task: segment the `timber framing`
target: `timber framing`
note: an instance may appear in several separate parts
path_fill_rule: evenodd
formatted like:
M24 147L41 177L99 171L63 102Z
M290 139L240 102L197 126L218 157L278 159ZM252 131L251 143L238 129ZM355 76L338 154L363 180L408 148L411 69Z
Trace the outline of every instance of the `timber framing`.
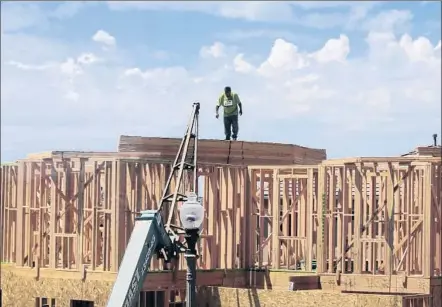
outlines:
M246 270L251 273L285 270L298 274L320 275L320 288L342 291L382 292L432 295L442 291L437 281L442 275L442 166L440 157L420 156L361 158L326 160L325 151L284 145L272 148L247 142L231 142L203 140L199 146L198 191L206 211L199 249L198 267L205 277L202 285L256 286L256 274L252 273L227 279L212 270ZM142 210L155 209L171 167L172 158L178 147L173 139L121 137L119 152L51 152L31 155L14 163L2 165L0 170L2 235L2 260L21 272L26 271L37 279L51 272L60 271L87 279L93 276L111 276L117 271L137 215ZM153 259L150 270L161 272L155 283L168 291L184 287L180 273L173 273L159 261ZM185 178L181 193L186 193L191 184L190 178ZM181 258L177 265L178 271L186 267ZM226 152L231 155L229 162L223 156ZM410 296L408 302L420 298Z

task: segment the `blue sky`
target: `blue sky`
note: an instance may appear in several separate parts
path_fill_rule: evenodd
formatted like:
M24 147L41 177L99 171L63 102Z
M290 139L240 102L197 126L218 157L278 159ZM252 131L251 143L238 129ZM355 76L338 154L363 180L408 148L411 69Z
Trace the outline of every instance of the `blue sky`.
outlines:
M201 138L223 138L222 121L214 119L214 103L225 85L231 85L244 102L244 115L240 120L240 136L241 140L284 142L327 149L329 157L399 155L418 145L431 143L431 135L441 131L441 2L346 2L342 1L230 2L16 2L2 2L1 113L2 124L1 161L9 161L24 157L29 153L51 150L116 150L119 134L152 136L181 137L193 101L201 100Z

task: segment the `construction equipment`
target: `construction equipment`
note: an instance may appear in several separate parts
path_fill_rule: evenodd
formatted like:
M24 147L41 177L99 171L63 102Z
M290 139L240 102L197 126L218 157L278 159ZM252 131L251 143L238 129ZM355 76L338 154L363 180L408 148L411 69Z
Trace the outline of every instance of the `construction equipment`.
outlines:
M179 235L184 233L184 228L171 224L175 212L175 208L178 202L187 200L186 196L179 193L185 171L193 171L193 190L197 189L197 172L196 163L197 159L198 121L200 103L194 103L193 108L185 134L182 140L177 154L173 163L172 168L164 189L162 197L157 210L145 210L135 220L135 224L119 268L118 274L111 293L108 300L107 307L132 307L137 304L143 283L147 275L150 263L154 254L163 259L167 263L178 258L179 254L185 250L184 244L179 241ZM176 185L173 193L169 192L172 180L176 175ZM162 222L165 214L167 214L166 224Z

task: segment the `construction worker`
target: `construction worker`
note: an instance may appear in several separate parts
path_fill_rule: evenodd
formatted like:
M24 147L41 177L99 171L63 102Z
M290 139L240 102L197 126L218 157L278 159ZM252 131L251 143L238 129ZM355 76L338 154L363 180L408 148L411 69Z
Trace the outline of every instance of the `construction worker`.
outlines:
M219 97L218 102L216 106L216 118L220 117L219 116L219 109L222 105L224 109L224 122L225 140L229 140L232 135L233 140L237 140L238 130L239 130L238 121L238 114L242 116L242 104L239 98L238 94L232 92L230 87L228 86L224 88L224 93Z

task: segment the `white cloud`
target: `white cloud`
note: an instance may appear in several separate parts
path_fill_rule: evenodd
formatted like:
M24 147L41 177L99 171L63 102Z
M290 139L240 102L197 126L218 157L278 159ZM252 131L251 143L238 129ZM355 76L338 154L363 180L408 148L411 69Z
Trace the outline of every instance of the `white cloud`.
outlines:
M77 61L76 61L72 58L68 58L65 62L61 63L60 68L61 73L62 73L69 76L73 76L82 74L83 72L82 68L80 66Z
M312 73L304 76L287 81L286 85L291 86L294 84L305 83L309 83L314 82L320 79L320 76L316 74Z
M60 65L60 69L63 74L73 77L74 76L83 74L84 70L82 69L86 66L91 65L99 62L103 60L99 58L94 54L92 53L83 53L80 55L75 59L71 57L67 59L63 62Z
M411 27L411 22L413 18L413 14L407 10L398 10L394 9L392 10L382 11L376 15L368 19L362 23L362 28L369 31L384 32L400 32L402 33L408 31Z
M232 18L240 18L252 21L273 21L286 22L293 19L294 15L290 6L289 3L282 2L260 1L240 1L236 2L233 1L229 2L225 2L220 4L218 11L221 16Z
M93 41L98 42L104 44L108 46L115 46L116 42L116 39L111 35L107 32L103 30L99 30L92 36L92 40L95 40Z
M381 86L375 88L362 93L356 97L356 100L365 103L370 107L375 108L381 112L384 112L389 110L391 106L392 100L391 101L392 96L389 89Z
M109 1L108 6L114 10L128 10L135 9L139 10L170 11L188 11L197 12L229 18L239 19L243 19L251 21L280 21L287 22L293 18L291 7L289 2L278 1L274 2L268 1L227 1L223 2L219 1L188 1L184 2L178 1L149 1L144 2L138 1Z
M348 7L352 8L359 7L373 7L380 4L379 3L378 1L365 1L361 3L354 1L287 1L296 6L303 7L301 8L309 10L316 9L324 9L342 7Z
M51 17L59 19L68 18L70 18L77 14L78 12L87 6L92 6L97 4L96 1L66 1L61 3L53 10L47 14Z
M183 78L184 79L188 76L185 68L179 67L169 67L165 68L159 68L149 69L143 72L138 68L133 68L125 70L123 74L127 77L134 76L141 77L142 79L149 80L157 82L172 82L171 79L179 79Z
M254 22L259 21L278 23L291 23L321 29L346 25L351 19L353 27L357 21L364 18L373 7L381 5L378 1L297 1L188 1L184 2L180 1L107 1L109 8L113 10L141 10L164 11L182 11L195 12L235 19L241 19ZM324 10L327 9L340 9L340 13L331 13ZM298 13L299 9L306 11L303 15Z
M434 46L429 40L428 38L421 36L415 39L414 39L408 34L402 35L399 40L396 40L394 34L390 33L386 33L370 32L367 38L367 40L372 49L371 56L396 61L402 60L398 58L406 57L409 62L430 62L431 66L440 64L441 55L438 52L438 45Z
M383 1L185 1L148 1L144 2L138 1L108 1L108 7L113 10L141 10L164 11L180 11L195 12L235 19L241 19L253 22L267 22L297 25L318 29L343 28L347 31L390 31L403 33L410 30L413 15L410 11L393 9L381 11L374 15L372 13L374 8L384 5ZM233 32L231 37L223 34L222 39L235 40L256 37L275 37L275 33L280 32L279 38L295 40L293 33L266 29L264 30L237 30Z
M213 45L209 46L203 46L200 50L200 56L204 58L210 58L208 57L217 58L225 57L226 55L226 49L224 44L220 42L215 42Z
M97 57L97 56L92 53L82 53L77 59L77 61L78 63L87 65L99 62L101 59Z
M12 3L5 2L1 2L1 8L0 12L1 16L1 25L2 31L14 31L31 27L37 24L41 25L46 24L47 20L45 15L43 11L35 4L21 3L12 5Z
M36 71L46 70L53 67L55 65L53 64L32 65L26 64L20 62L14 61L8 61L4 64L10 65L22 70L38 70Z
M292 31L283 30L261 29L246 30L240 29L235 30L226 32L224 31L217 34L221 39L229 41L242 41L250 39L261 38L269 38L273 39L280 38L291 40L299 39L300 35L304 39L309 38L307 39L312 40L311 36L299 33L296 33Z
M299 53L297 46L293 44L282 39L276 39L272 48L269 56L265 62L260 65L259 72L265 75L270 76L284 72L289 72L294 70L301 69L309 65L308 60L304 56Z
M242 73L247 73L251 72L254 68L251 64L244 60L244 54L240 53L241 54L236 55L234 59L233 58L233 63L235 71Z
M78 93L74 91L70 90L65 94L64 98L65 97L68 100L74 101L78 101L80 97Z
M20 30L30 28L48 28L50 21L55 19L58 20L71 18L77 14L82 9L87 6L96 5L96 1L87 1L63 2L58 4L52 9L42 10L40 6L37 3L13 1L3 1L1 4L1 30L7 32Z
M432 61L436 57L434 53L435 49L431 42L427 38L423 37L419 37L414 41L411 36L406 34L401 37L399 44L404 50L411 61Z
M350 51L349 42L349 38L345 35L340 35L338 39L329 39L321 49L312 53L300 52L297 46L283 39L276 39L268 57L267 60L262 63L257 71L264 76L271 77L280 76L282 73L285 76L292 74L296 71L306 69L312 65L312 59L321 64L334 61L339 62L344 62Z
M323 48L316 52L313 56L317 61L321 63L325 63L333 61L344 62L350 52L349 39L346 35L341 34L339 39L331 39L327 41Z

